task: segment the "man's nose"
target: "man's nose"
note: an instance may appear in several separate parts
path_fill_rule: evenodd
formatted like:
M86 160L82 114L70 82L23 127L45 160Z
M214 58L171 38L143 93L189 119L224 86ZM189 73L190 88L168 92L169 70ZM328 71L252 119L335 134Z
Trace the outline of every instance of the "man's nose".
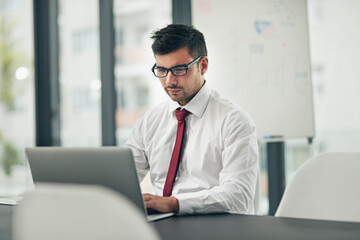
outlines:
M175 77L171 71L169 71L167 76L166 77L166 84L167 86L176 84L176 75Z

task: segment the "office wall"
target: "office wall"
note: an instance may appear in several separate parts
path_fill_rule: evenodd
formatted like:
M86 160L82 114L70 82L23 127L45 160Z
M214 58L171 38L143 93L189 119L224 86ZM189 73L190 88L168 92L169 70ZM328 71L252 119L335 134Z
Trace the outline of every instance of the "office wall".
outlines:
M360 110L359 106L360 98L360 70L359 66L360 58L360 28L358 27L360 23L360 1L352 0L333 0L329 1L309 0L308 3L311 59L312 69L316 135L312 148L308 147L306 139L295 139L286 141L286 177L287 181L291 178L296 169L307 160L311 153L316 154L325 152L344 151L360 151Z
M360 60L360 30L359 26L360 22L360 1L354 0L350 0L342 1L338 0L326 1L317 1L313 0L309 2L310 38L311 54L313 73L315 104L315 112L317 132L316 145L316 152L335 151L360 151L360 110L359 106L360 98L360 70L359 66Z

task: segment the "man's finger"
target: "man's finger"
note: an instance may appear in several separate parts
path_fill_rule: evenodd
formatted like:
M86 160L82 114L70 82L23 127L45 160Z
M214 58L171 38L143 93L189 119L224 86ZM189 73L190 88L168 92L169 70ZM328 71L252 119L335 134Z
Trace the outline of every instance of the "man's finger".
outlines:
M144 196L143 197L144 201L148 201L154 198L155 196L151 194L146 193L142 195Z

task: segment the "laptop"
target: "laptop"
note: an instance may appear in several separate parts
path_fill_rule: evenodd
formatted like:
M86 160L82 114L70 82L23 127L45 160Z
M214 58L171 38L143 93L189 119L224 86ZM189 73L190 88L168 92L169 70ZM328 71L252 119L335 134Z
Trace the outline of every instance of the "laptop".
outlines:
M135 203L135 204L147 217L148 221L153 221L168 217L176 214L174 213L163 213L147 215L147 211L143 200L133 156L131 150L127 148L113 147L70 148L66 147L35 147L25 149L34 182L53 182L64 183L93 184L102 185L119 192Z

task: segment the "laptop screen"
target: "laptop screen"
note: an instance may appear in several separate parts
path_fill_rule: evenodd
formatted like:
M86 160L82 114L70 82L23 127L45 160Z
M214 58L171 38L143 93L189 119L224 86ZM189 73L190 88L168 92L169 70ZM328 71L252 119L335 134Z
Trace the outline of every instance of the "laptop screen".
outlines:
M131 150L126 148L112 147L84 148L48 147L37 147L33 148L26 148L26 152L35 184L38 182L52 182L67 183L90 184L96 184L105 186L117 191L127 197L137 205L142 211L146 212L140 188L137 174Z

